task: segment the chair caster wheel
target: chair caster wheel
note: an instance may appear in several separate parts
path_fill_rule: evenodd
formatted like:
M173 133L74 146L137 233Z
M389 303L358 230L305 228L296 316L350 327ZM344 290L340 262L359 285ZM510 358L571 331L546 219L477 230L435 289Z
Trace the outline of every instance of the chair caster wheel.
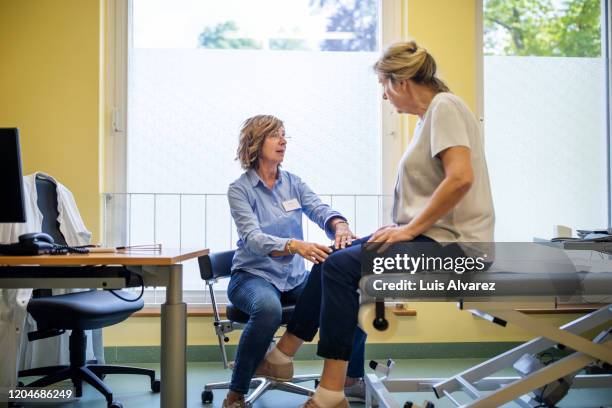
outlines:
M205 391L207 390L203 391L201 395L201 399L203 404L209 404L213 402L213 392L211 391Z
M161 388L161 385L160 380L156 379L151 383L151 389L153 393L159 393Z
M424 402L422 406L419 406L414 404L410 401L406 401L403 407L404 408L413 408L417 407L426 408L435 408L435 405L432 403L428 401L424 401Z
M113 403L108 404L108 408L123 408L123 406L120 402L116 401L111 402Z

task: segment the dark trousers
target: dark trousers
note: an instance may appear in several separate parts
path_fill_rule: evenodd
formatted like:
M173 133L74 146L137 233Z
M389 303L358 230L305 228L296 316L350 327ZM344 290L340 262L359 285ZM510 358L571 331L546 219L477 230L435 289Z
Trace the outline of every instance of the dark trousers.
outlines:
M332 253L322 265L321 271L320 288L309 281L303 291L296 306L292 319L287 328L293 334L306 341L311 341L319 328L319 340L317 354L323 358L336 359L348 361L352 352L354 339L360 336L364 336L363 332L357 325L359 302L358 284L361 277L361 256L362 244L366 242L369 236L353 242L352 246ZM431 243L433 252L442 254L446 252L441 245L426 236L420 235L410 242L425 243ZM415 249L411 256L420 256Z

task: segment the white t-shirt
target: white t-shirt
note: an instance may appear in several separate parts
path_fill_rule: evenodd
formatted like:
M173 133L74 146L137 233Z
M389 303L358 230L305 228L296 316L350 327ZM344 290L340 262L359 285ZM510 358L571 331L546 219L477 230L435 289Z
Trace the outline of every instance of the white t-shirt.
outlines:
M400 225L407 224L423 211L434 192L445 177L442 161L437 155L446 149L455 146L464 146L470 149L474 180L470 190L450 212L423 234L439 242L493 242L494 212L488 172L484 154L483 140L478 122L466 105L460 98L450 93L439 93L433 99L426 112L416 125L413 138L399 164L397 180L394 194L393 221Z

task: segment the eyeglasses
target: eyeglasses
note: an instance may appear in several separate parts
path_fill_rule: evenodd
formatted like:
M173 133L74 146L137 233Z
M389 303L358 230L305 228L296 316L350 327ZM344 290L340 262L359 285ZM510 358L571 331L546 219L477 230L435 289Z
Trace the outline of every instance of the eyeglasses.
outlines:
M274 139L278 139L282 137L282 138L286 140L290 140L291 138L292 137L285 134L281 134L281 133L277 131L277 132L270 134L267 137Z

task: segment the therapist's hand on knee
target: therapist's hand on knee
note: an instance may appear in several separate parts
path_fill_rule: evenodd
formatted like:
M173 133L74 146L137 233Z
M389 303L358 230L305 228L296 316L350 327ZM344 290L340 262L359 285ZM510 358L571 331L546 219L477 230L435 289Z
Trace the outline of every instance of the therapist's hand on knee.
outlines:
M350 229L348 222L339 222L334 225L335 230L334 247L336 249L342 249L352 244L353 239L356 239L356 237Z
M293 244L296 253L303 257L303 258L316 264L324 262L329 255L332 251L332 249L326 246L321 244L301 241L295 240Z

